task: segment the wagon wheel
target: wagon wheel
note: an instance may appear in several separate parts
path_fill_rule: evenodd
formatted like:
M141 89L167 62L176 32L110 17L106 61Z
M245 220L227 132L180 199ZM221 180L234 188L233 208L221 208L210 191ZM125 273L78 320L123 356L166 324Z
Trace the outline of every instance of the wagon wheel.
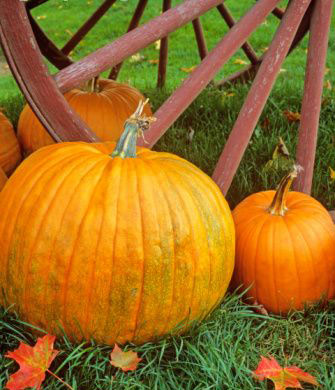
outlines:
M112 67L110 77L116 78L123 60L157 40L162 39L161 45L158 84L164 85L167 54L167 37L169 33L192 21L202 62L160 108L155 113L157 120L145 136L151 148L171 125L209 83L220 69L241 46L252 63L243 70L230 76L219 84L240 79L255 79L217 164L213 176L223 193L227 192L284 60L309 29L310 33L297 153L297 162L306 169L296 183L296 189L308 193L311 189L324 72L333 0L291 0L285 12L276 7L281 0L259 0L236 24L222 0L188 0L171 9L171 0L163 0L163 13L140 27L138 23L148 0L140 0L126 34L75 63L66 56L116 0L106 0L62 49L58 49L45 35L30 15L29 10L48 0L30 0L25 4L20 0L1 0L0 5L0 39L11 69L21 89L30 105L50 134L57 141L98 141L96 137L70 108L61 94ZM199 17L215 6L231 28L214 49L208 54ZM247 39L272 11L282 21L266 53L258 58ZM42 61L41 51L60 71L51 77Z

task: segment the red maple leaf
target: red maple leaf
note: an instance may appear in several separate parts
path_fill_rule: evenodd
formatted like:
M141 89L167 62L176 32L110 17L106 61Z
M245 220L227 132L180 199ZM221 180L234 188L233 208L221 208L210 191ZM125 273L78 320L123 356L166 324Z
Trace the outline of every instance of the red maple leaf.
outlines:
M137 353L130 350L130 351L125 352L115 343L114 349L113 350L110 355L111 360L110 361L111 365L120 368L124 371L131 371L136 370L138 364L142 359L138 357Z
M34 387L38 390L40 389L41 385L45 378L45 373L58 353L59 351L53 349L53 345L56 337L48 334L43 337L38 339L34 347L28 345L21 342L18 349L17 349L12 352L8 352L5 356L14 360L19 364L20 368L17 372L10 376L10 378L5 387L10 390L23 390L27 388Z
M285 367L281 367L274 357L270 357L269 359L261 356L261 360L258 366L255 371L253 371L255 378L261 381L265 379L269 379L273 382L275 386L275 390L285 390L289 387L290 388L302 388L302 387L299 381L301 381L315 385L319 385L315 378L311 375L303 371L299 368L295 366Z

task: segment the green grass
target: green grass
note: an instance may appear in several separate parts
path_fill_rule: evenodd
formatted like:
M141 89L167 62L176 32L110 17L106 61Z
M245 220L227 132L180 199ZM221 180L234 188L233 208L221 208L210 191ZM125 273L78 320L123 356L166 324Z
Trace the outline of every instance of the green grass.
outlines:
M204 322L193 329L185 336L171 337L154 344L148 343L139 347L133 347L143 359L136 371L124 373L110 366L108 356L113 348L92 343L72 344L65 338L57 341L56 348L62 351L50 368L76 389L85 390L97 389L180 390L205 390L216 389L229 390L266 389L266 385L253 379L251 372L257 365L261 355L267 356L274 355L281 365L296 365L315 376L324 389L333 390L335 383L335 368L334 364L335 352L335 305L330 306L327 311L312 309L303 313L296 313L286 319L278 317L267 317L254 313L251 308L241 302L238 293L226 297L224 303ZM0 354L18 346L18 340L33 343L34 339L30 334L29 329L17 319L0 313L0 327L1 335ZM6 359L0 359L0 385L3 389L8 374L16 370L15 364ZM61 384L49 376L43 388L49 390L62 388ZM306 385L306 389L313 388Z
M124 374L108 365L108 355L112 348L91 343L73 345L66 338L57 340L56 348L62 351L51 368L76 389L149 389L193 389L203 390L216 389L246 390L272 388L251 378L251 371L256 368L260 355L274 355L282 365L296 365L316 376L323 389L330 390L335 388L335 302L327 308L317 308L292 315L288 318L266 317L256 314L246 305L242 303L239 295L232 293L208 319L185 336L171 337L156 344L149 343L135 349L143 359L137 371ZM286 110L300 111L306 48L309 41L305 38L300 46L287 59L255 131L227 197L232 208L248 194L276 186L285 168L267 171L264 167L271 157L279 136L283 138L291 154L295 152L298 124L288 122L282 112ZM250 85L239 85L221 90L210 87L204 91L155 146L156 150L170 151L190 160L210 175L248 91ZM119 80L128 81L148 95L154 108L158 108L187 75L181 68L196 65L199 61L191 26L187 25L171 35L167 87L160 92L155 89L157 66L148 63L148 59L158 59L158 52L153 45L141 51L147 60L141 62L125 61ZM330 180L328 166L335 168L335 102L334 95L335 75L335 61L334 40L331 40L327 64L330 71L325 78L331 82L332 90L325 89L320 122L320 130L312 194L329 209L335 209L335 183ZM61 47L81 23L101 2L97 0L78 2L74 0L51 0L34 11L44 29ZM125 32L136 0L118 1L97 26L71 54L77 60ZM17 347L20 340L33 344L36 340L30 328L18 319L1 309L0 316L0 355ZM12 78L3 74L0 78L0 104L15 124L24 101ZM202 18L209 49L213 48L228 29L215 9ZM271 15L250 40L259 54L268 45L277 25L276 19ZM10 359L0 358L0 388L4 388L9 375L18 368ZM227 4L237 19L254 1L227 0ZM243 67L233 62L237 58L246 58L239 50L216 77L219 79ZM143 21L160 13L159 0L151 2ZM65 388L50 376L42 388L49 390ZM189 142L187 135L191 127L194 131L193 141ZM269 127L262 126L266 118L270 123ZM332 23L332 38L335 23Z

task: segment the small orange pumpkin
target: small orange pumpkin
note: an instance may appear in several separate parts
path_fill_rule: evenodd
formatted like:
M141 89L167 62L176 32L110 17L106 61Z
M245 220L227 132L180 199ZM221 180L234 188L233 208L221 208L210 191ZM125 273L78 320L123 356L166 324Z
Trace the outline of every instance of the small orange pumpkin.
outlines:
M0 168L2 168L5 173L10 174L16 167L20 163L21 159L21 153L19 144L12 125L5 115L0 111Z
M195 321L201 320L219 304L225 293L233 272L235 243L233 221L229 207L217 185L204 173L186 160L169 153L154 152L143 148L136 150L137 133L148 126L151 118L140 117L142 107L126 123L125 129L112 155L110 145L98 145L76 142L56 144L40 149L25 160L10 179L0 195L0 301L18 311L23 319L54 334L60 334L60 325L72 339L92 338L107 344L130 342L140 343L160 337L172 331L184 331Z
M143 100L143 95L136 89L127 84L120 83L112 80L100 79L93 79L87 89L74 89L63 95L70 105L95 133L102 141L116 141L122 133L125 121L135 110L140 100ZM41 147L54 143L52 138L39 121L28 105L26 105L21 113L18 124L18 137L21 144L26 153L29 154ZM149 104L144 109L145 114L149 116L152 114Z
M331 299L335 297L335 226L328 212L320 203L310 196L299 192L288 192L292 181L297 174L297 166L293 171L282 180L277 191L265 191L250 195L234 209L233 214L236 230L236 254L234 275L233 280L236 287L240 285L251 288L246 293L248 297L262 305L270 312L280 314L285 314L292 309L303 309L306 304L314 303L323 299Z

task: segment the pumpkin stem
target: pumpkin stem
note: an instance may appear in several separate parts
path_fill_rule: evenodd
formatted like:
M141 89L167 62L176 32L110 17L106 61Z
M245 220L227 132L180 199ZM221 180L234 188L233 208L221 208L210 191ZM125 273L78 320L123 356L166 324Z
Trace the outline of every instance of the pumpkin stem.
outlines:
M303 168L299 165L295 164L292 171L283 177L276 192L272 202L268 210L270 214L280 216L284 216L287 210L286 203L286 198L290 188L293 181L297 176L298 174Z
M100 92L99 82L100 76L98 75L87 81L83 87L81 89L87 92L92 93L96 93Z
M123 133L122 133L114 150L111 155L113 157L119 157L123 158L132 157L136 157L136 148L137 138L140 134L144 139L144 131L148 130L150 124L157 119L153 117L147 117L144 115L142 115L143 109L147 103L149 99L143 102L141 100L135 112L126 120Z

